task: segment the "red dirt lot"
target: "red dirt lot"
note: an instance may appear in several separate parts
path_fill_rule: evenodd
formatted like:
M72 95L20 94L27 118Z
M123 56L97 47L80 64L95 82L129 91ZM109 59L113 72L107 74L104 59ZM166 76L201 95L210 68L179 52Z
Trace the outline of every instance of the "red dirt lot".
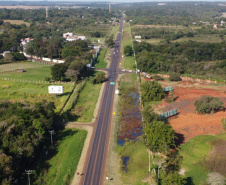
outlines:
M183 136L180 142L185 142L194 137L200 135L215 134L219 134L224 131L221 123L221 119L226 117L226 111L221 111L214 114L201 115L195 113L195 107L194 105L195 101L200 99L203 95L207 95L217 97L224 103L224 107L226 107L226 87L220 86L212 86L205 84L200 84L192 82L180 82L178 83L170 84L174 89L174 96L177 97L176 101L171 103L167 103L163 100L161 105L157 105L154 109L164 112L177 108L178 108L179 115L176 116L169 119L169 124L175 129L176 133ZM163 86L166 86L164 83Z

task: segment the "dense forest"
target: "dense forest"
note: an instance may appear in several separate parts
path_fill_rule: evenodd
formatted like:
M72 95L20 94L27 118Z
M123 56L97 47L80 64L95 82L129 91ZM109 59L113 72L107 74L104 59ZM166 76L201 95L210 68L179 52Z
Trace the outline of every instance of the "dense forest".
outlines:
M153 73L164 72L174 72L182 74L186 73L191 74L205 75L210 73L214 74L219 77L224 78L226 77L226 61L225 42L219 43L203 43L195 42L189 41L191 42L175 43L168 43L156 45L149 44L144 42L139 43L134 41L134 49L136 53L136 57L138 64L138 68L142 71ZM213 62L218 61L220 62Z
M163 6L159 6L158 3L138 3L132 8L128 6L126 10L127 20L132 20L131 24L139 24L148 25L153 24L170 25L183 25L185 26L190 25L194 22L200 23L200 21L207 21L211 23L216 19L219 23L222 20L226 21L225 18L219 18L222 14L222 12L225 12L225 7L220 6L216 3L196 2L170 2Z
M49 130L53 130L56 116L54 111L55 107L53 103L49 102L43 102L32 104L25 103L23 104L19 103L1 102L0 105L0 147L0 178L1 184L10 184L12 183L21 184L21 180L27 177L23 175L25 170L30 169L35 167L33 165L36 160L42 158L41 156L45 155L45 151L50 144L49 135Z

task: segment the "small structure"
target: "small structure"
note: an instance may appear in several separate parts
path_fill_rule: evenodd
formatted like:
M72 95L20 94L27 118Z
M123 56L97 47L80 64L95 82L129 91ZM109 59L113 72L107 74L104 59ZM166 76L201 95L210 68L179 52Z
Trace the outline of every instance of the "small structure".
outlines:
M173 109L173 110L165 112L161 114L160 113L160 118L163 119L167 118L168 117L173 116L177 114L177 109Z
M147 73L143 72L142 71L141 75L147 78L151 79L151 75Z
M25 70L23 69L17 69L18 72L25 72Z
M164 90L166 92L172 91L173 89L173 87L171 86L167 87L165 87Z

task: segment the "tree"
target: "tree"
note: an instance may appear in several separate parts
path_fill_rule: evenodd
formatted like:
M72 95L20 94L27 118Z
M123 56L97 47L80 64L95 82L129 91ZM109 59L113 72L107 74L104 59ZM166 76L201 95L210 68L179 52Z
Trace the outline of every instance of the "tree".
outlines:
M142 83L141 87L142 93L142 98L143 102L155 101L159 101L163 99L165 97L165 93L164 93L163 89L159 83L155 81L148 81L143 83Z
M169 149L170 148L175 147L175 141L176 137L175 132L170 125L168 125L161 121L152 121L154 122L147 123L145 127L143 129L144 134L143 135L144 142L147 146L152 152L156 152L167 153Z
M178 73L174 73L170 75L169 80L172 81L181 81L183 79L181 79L179 74Z
M218 99L220 98L215 97L205 96L204 95L201 99L195 102L196 110L197 113L202 113L204 114L213 113L220 110L223 110L224 106L223 108L223 102Z
M175 173L163 174L161 176L161 183L159 184L164 185L185 185L187 183L185 179L180 175L179 174L178 172L173 172Z
M55 65L51 67L51 71L52 79L55 80L56 80L60 81L64 79L66 70L67 70L67 67L63 64L55 64Z
M70 78L72 82L73 81L76 81L77 79L77 71L76 70L68 69L67 70L65 73L66 77Z
M113 39L113 35L112 35L107 39L105 40L105 44L106 43L108 47L112 47L116 44L115 43Z
M152 105L148 104L150 105L145 106L142 112L142 116L143 116L145 122L148 123L152 122L153 121L157 121L159 119L159 115L155 113L153 108Z
M61 54L63 58L67 58L69 56L80 56L82 54L82 50L81 46L67 46L69 47L65 47L62 51L62 54Z
M0 180L1 184L5 185L10 184L11 184L13 172L12 165L12 157L10 156L8 156L0 150Z
M97 74L97 75L93 80L93 82L94 84L103 83L106 79L105 73L101 73Z
M72 62L71 62L68 68L68 69L75 70L77 73L77 75L82 75L86 70L86 66L85 61L81 60L76 60Z
M129 45L128 45L124 47L124 54L127 56L131 56L133 53L132 47Z

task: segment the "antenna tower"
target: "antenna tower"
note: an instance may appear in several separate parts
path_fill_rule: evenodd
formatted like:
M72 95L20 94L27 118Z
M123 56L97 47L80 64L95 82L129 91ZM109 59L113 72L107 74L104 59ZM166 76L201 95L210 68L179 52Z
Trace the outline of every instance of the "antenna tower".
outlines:
M111 13L111 4L109 4L109 13Z
M46 7L46 18L48 18L48 7Z

